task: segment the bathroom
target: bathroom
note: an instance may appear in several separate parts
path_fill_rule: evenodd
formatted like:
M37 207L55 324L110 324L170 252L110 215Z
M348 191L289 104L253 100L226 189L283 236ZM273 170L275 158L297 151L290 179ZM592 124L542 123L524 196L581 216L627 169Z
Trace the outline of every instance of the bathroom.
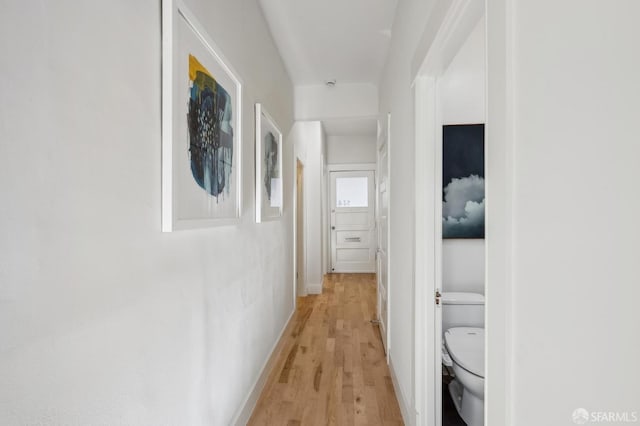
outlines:
M442 351L442 426L458 425L483 426L484 382L484 297L485 291L484 186L484 151L488 142L484 140L485 106L485 21L483 16L438 81L443 129L442 161L443 215L442 230L441 263Z

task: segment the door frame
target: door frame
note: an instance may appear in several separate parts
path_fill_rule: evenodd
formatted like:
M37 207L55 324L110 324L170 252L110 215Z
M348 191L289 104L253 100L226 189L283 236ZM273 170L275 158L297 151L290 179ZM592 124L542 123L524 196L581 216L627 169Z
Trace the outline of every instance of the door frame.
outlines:
M332 247L331 236L331 199L330 191L331 185L331 172L350 171L374 171L374 181L375 181L377 174L376 163L342 163L340 164L327 164L326 177L324 184L327 189L327 201L325 211L326 218L324 234L327 242L325 253L326 263L326 273L332 273L331 254ZM374 190L378 189L374 182ZM374 205L374 216L376 213Z
M306 247L306 243L304 240L306 237L306 229L307 220L306 213L304 175L305 164L303 160L294 154L293 167L293 174L294 178L292 194L293 206L293 218L292 222L293 232L292 250L293 256L292 262L293 266L293 288L294 306L297 306L297 296L306 296L306 270L307 266ZM298 229L298 198L298 189L297 178L298 164L300 164L302 169L302 191L303 195L302 200L302 236L303 240L302 249L302 271L298 270ZM298 285L298 273L301 273L302 289Z
M390 270L391 266L390 259L390 242L392 237L390 229L391 225L391 205L389 201L387 208L386 226L387 230L386 253L386 267L387 271L386 294L386 303L387 317L384 326L385 351L387 366L390 362L391 342L391 328L389 319L391 312ZM386 188L388 200L390 200L391 179L390 170L391 165L390 160L391 152L390 148L391 142L391 112L384 115L385 120L378 119L378 128L376 144L376 169L379 165L380 148L386 144L386 165L387 177ZM376 264L376 290L379 291L379 282L380 278L378 275L378 256L380 247L380 243L378 221L378 216L380 203L379 183L379 170L377 170L376 177L376 231L377 235ZM379 302L381 297L378 294L376 310L378 315L378 320L382 322L380 315L381 307Z
M438 91L438 81L475 27L485 10L485 3L473 0L453 0L452 2L440 1L434 7L428 26L438 28L437 32L424 35L416 55L418 61L413 64L414 121L415 129L415 226L414 254L415 299L415 377L414 388L416 415L416 424L423 426L440 426L442 420L441 309L435 302L436 289L442 289L442 138L441 101ZM486 388L488 381L485 377L485 407L488 407L489 397ZM489 359L488 345L485 343L485 360ZM486 421L489 410L485 408L485 424L493 424ZM485 316L489 307L489 297L487 297Z

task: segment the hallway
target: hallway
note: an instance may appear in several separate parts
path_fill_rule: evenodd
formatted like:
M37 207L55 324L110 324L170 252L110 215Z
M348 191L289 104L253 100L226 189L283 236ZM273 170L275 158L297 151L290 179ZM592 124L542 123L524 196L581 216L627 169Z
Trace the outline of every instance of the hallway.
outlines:
M269 425L306 426L317 425L403 425L377 326L370 324L376 313L376 285L375 274L330 274L325 276L323 294L298 298L297 310L277 349L278 357L248 425Z

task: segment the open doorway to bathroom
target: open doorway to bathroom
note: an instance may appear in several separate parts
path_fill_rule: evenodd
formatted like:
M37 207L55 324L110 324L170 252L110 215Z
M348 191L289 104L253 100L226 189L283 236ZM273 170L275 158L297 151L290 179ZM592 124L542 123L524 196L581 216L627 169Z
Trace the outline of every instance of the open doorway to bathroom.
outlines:
M445 6L437 25L439 29L416 72L415 86L416 147L416 228L419 234L416 239L416 283L425 283L416 287L416 319L424 325L424 332L416 334L416 350L417 370L424 368L415 389L420 411L430 414L417 423L429 426L484 426L484 357L485 353L484 310L485 276L484 191L485 109L485 24L483 3L455 0Z
M485 260L484 239L484 206L485 202L484 181L484 123L466 124L447 124L443 125L442 152L442 180L443 184L441 258L442 277L441 284L441 301L440 305L442 324L440 331L442 335L442 426L482 425L484 412L484 296L485 292L484 267Z
M442 426L479 426L484 424L484 305L485 283L485 228L484 224L485 200L485 62L485 23L483 15L479 20L437 82L441 113L442 136L440 160L442 173L441 292L442 328Z

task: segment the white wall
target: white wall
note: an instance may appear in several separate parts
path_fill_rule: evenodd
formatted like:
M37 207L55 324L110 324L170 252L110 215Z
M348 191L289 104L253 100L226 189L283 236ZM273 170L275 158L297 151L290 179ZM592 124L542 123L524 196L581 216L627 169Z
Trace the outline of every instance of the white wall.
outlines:
M339 82L333 87L321 85L295 86L295 120L313 120L339 118L376 117L378 113L378 89L375 85L369 84L343 83Z
M253 103L262 102L286 133L293 121L293 90L256 1L187 1L244 81L243 212L240 225L167 234L160 233L161 122L160 117L160 2L115 0L107 2L4 2L0 22L0 191L4 196L0 212L0 423L4 425L44 424L51 425L127 424L144 425L229 425L246 398L294 306L292 295L292 198L285 197L284 220L256 225L254 221ZM292 170L285 168L285 194L292 194ZM291 141L284 148L284 164L293 164Z
M485 91L485 20L484 15L477 24L447 68L439 79L438 86L441 103L443 124L485 123L485 104L486 100Z
M411 425L415 423L414 365L414 284L413 280L414 258L414 155L413 131L414 127L412 82L410 72L413 55L428 18L432 1L409 0L399 2L394 21L390 49L380 86L380 118L382 123L386 123L386 113L391 112L391 125L389 150L390 160L390 225L389 232L391 236L389 282L390 290L390 358L391 366L398 388L398 396L406 424Z
M444 239L442 249L442 290L449 292L472 292L481 294L485 293L484 279L485 269L485 244L483 239Z
M438 85L442 111L442 124L462 124L485 123L485 20L483 16L439 80ZM442 239L442 291L468 291L484 294L485 258L485 241L481 239Z
M498 303L487 325L501 334L500 322L508 321L506 351L510 373L505 379L504 397L496 399L493 425L572 424L571 415L578 406L589 411L639 412L640 352L640 316L638 308L640 297L638 250L640 231L636 218L640 217L638 119L640 115L640 58L638 49L640 2L629 0L604 3L596 0L555 2L488 1L488 93L489 181L494 177L503 177L488 191L489 208L487 225L496 231L488 234L488 300Z
M316 294L321 293L324 267L323 258L325 243L323 233L323 213L325 209L323 202L323 187L325 168L324 160L325 138L321 123L317 121L298 121L294 125L290 135L294 146L294 154L304 165L303 185L305 210L304 214L305 226L305 260L306 268L304 293Z
M375 164L377 155L376 148L376 136L336 136L327 136L327 164L371 163Z

